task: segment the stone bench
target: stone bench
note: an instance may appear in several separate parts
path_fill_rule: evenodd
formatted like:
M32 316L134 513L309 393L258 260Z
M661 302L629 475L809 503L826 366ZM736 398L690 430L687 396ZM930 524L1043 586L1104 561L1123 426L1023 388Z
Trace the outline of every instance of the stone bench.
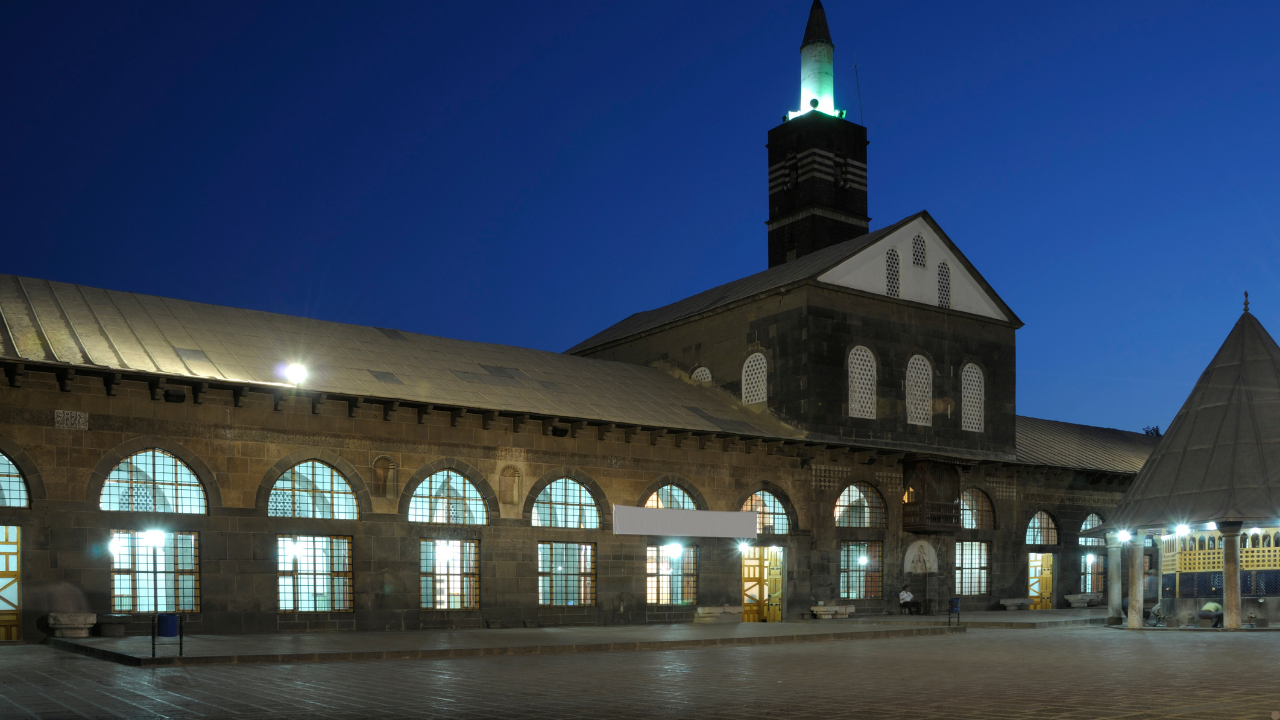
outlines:
M93 613L50 613L47 617L48 626L54 637L65 638L87 638L91 628L97 623L97 615Z
M710 606L697 608L693 622L698 623L741 623L744 606Z
M998 602L1007 610L1028 610L1033 601L1029 598L1014 598L1012 599L1002 599Z
M1080 608L1095 607L1099 605L1103 597L1102 593L1081 593L1079 594L1070 594L1064 596L1072 608Z
M819 620L832 619L840 619L850 617L856 613L856 607L851 605L816 605L811 607L810 610Z

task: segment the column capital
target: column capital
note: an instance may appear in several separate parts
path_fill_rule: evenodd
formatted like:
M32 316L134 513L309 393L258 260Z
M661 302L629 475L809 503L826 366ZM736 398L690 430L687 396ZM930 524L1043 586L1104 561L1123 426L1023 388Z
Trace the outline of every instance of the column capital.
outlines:
M1105 536L1106 544L1107 548L1117 548L1121 547L1121 542L1119 539L1118 532L1107 532Z
M1243 521L1225 521L1216 523L1217 531L1225 536L1237 536L1241 531L1243 525Z

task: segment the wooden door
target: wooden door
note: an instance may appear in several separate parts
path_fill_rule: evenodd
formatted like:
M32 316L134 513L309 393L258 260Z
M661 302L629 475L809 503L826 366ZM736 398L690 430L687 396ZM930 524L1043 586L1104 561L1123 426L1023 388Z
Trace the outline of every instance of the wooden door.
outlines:
M20 640L20 528L16 526L0 526L0 642L15 641Z
M782 605L783 585L782 564L783 552L782 548L767 548L765 569L767 574L766 622L782 622Z
M766 548L748 547L742 550L743 614L743 622L764 622L767 618L766 598L767 598Z
M1028 596L1032 601L1030 606L1031 610L1053 609L1052 592L1052 578L1053 554L1029 553L1029 591Z

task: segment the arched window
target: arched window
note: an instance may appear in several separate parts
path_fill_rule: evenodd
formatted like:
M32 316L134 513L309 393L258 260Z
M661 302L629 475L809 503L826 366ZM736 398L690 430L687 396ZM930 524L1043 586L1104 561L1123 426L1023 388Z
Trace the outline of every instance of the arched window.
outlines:
M926 245L924 238L919 233L913 237L912 244L912 261L914 266L919 267L926 267L927 262Z
M966 529L989 530L995 529L993 505L986 493L974 486L961 492L960 503L961 526Z
M1243 549L1248 548L1248 535L1243 532L1240 536L1240 548Z
M1103 520L1097 513L1090 513L1084 520L1080 528L1080 532L1083 533L1097 527L1102 524ZM1093 546L1098 546L1105 545L1105 539L1096 537L1079 537L1078 541L1080 545Z
M949 266L945 261L938 264L938 307L951 309L951 275Z
M442 470L426 478L416 489L411 500L408 517L409 521L446 524L487 524L487 507L478 489L462 475L452 470Z
M755 493L743 504L742 511L747 512L754 511L758 513L757 532L761 534L775 534L780 535L789 533L789 519L782 504L771 492L761 490Z
M754 353L745 361L742 372L742 403L751 404L767 401L767 361L762 353Z
M1058 541L1058 531L1055 521L1044 511L1038 511L1028 525L1026 536L1026 544L1033 545L1056 545Z
M1214 535L1209 535L1207 543L1207 550L1213 550L1217 549L1216 546L1216 539Z
M1261 535L1261 545L1263 548L1267 548L1271 547L1271 536L1265 533Z
M697 510L698 508L692 497L682 488L674 484L669 484L661 487L647 498L645 508L666 509Z
M202 514L206 512L206 501L203 487L189 467L172 455L162 450L154 448L136 453L119 463L108 475L100 496L100 509L108 511L163 512L169 513Z
M693 371L690 378L696 382L705 383L711 383L713 379L711 372L708 367L702 366Z
M1179 551L1186 551L1187 547L1186 538L1182 538L1180 541L1180 546Z
M1260 547L1260 535L1256 534L1251 534L1251 538L1250 545L1252 548L1256 548Z
M1206 539L1202 536L1197 539L1197 550L1206 550Z
M932 369L929 361L922 356L916 355L909 359L906 377L906 396L907 422L914 425L931 426L932 422Z
M332 519L357 519L358 515L355 495L345 477L330 465L315 459L297 464L283 473L273 486L269 498L268 515L272 517L290 517Z
M871 486L864 482L854 482L842 492L835 506L836 527L886 528L885 511L885 504L879 493Z
M1273 542L1273 547L1280 547L1280 532L1274 533Z
M540 527L595 529L599 527L599 512L594 499L590 492L584 485L570 478L561 478L552 482L540 493L535 502L533 510L532 526Z
M29 503L29 498L23 477L12 461L4 454L0 452L0 507L27 507Z
M967 431L980 432L984 431L984 404L985 386L983 372L975 365L971 363L965 365L962 371L962 428Z
M848 362L848 413L850 417L876 419L876 368L875 359L870 350L863 346L857 346L850 351Z
M896 250L891 248L886 252L886 295L895 298L900 297L900 263L899 256Z

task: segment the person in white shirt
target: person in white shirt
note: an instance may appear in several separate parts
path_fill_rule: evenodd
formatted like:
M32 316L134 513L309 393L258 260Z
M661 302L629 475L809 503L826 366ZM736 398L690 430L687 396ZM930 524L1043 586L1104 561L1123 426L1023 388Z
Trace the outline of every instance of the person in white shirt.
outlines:
M909 614L921 614L921 603L914 600L914 596L909 590L909 585L904 585L899 595L900 607L906 609Z

